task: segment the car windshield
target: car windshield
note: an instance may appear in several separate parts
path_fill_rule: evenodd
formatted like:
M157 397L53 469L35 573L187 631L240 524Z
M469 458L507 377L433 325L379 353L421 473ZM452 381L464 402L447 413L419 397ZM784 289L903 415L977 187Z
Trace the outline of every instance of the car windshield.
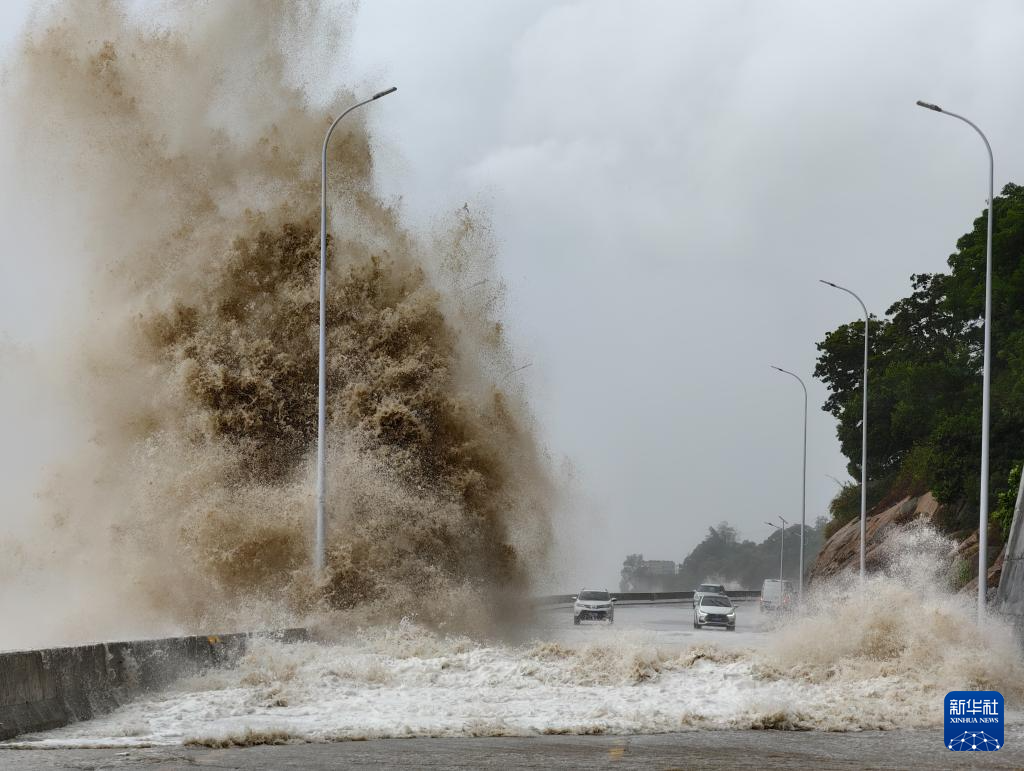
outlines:
M732 607L731 601L727 597L715 596L709 596L703 598L701 601L701 607Z
M723 587L720 585L706 584L702 584L699 589L700 592L707 592L720 593L723 591Z
M608 601L610 598L609 593L605 591L582 591L579 596L579 600L598 601Z

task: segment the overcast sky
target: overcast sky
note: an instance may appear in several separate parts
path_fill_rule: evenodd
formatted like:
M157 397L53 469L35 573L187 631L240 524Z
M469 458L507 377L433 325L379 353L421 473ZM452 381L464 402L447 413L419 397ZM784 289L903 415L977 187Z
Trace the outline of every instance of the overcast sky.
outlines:
M489 209L500 251L500 270L508 285L508 320L518 360L533 364L521 373L548 449L575 466L576 510L560 543L570 583L615 583L625 554L680 561L714 523L727 518L749 539L765 538L768 518L799 520L802 394L797 382L768 368L772 362L803 375L810 391L807 521L825 512L847 465L837 448L834 419L819 409L827 393L812 377L816 340L861 312L853 298L816 283L822 277L850 287L878 314L908 291L910 273L943 270L956 241L985 206L987 165L982 142L966 125L914 106L919 97L968 115L987 131L996 155L996 186L1021 178L1024 4L1010 0L870 2L535 2L365 1L357 14L349 81L372 90L394 83L400 90L367 115L380 147L379 185L425 228L438 213L469 203ZM0 45L10 39L24 9L0 5ZM0 334L25 327L17 311L0 309ZM8 251L0 252L0 277L12 267Z

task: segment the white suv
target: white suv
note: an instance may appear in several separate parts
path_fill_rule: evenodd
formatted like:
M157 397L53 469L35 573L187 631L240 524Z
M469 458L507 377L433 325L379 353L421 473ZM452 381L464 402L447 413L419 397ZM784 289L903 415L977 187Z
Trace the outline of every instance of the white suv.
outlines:
M698 630L706 626L721 626L730 631L735 631L736 625L736 617L735 608L730 599L724 595L704 594L694 610L693 627Z
M591 590L583 589L575 598L573 609L574 624L578 625L584 620L607 620L609 624L614 623L614 606L615 598L611 596L607 590Z

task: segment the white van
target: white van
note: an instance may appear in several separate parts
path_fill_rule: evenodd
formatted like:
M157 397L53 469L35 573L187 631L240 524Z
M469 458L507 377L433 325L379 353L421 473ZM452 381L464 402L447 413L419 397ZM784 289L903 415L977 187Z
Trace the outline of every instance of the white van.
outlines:
M766 579L763 583L760 599L760 611L767 611L784 610L790 608L793 603L794 593L792 582L787 580L781 581L777 579Z

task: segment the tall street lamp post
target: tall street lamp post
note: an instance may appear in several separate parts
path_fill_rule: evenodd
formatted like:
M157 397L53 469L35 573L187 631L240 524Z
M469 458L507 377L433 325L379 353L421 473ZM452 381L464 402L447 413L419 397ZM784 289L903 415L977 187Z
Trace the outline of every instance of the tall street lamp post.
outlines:
M784 594L783 589L783 576L784 554L784 544L785 528L788 523L780 514L779 518L783 523L781 527L771 522L764 522L769 526L780 530L780 580L780 593Z
M979 626L984 622L987 596L987 538L988 516L990 394L991 361L990 356L991 344L992 266L993 211L994 207L994 159L991 146L987 138L978 126L965 117L944 109L936 105L918 100L916 104L927 109L959 119L973 128L983 140L989 157L989 188L987 226L983 369L983 385L980 500L979 538L979 561L977 617Z
M860 578L862 582L865 575L866 541L866 506L867 484L867 437L868 393L868 351L869 329L869 316L866 306L858 295L846 288L825 280L819 280L824 284L848 293L856 299L864 311L864 351L863 374L862 442L860 537Z
M316 524L314 566L317 573L321 573L325 564L326 532L325 499L326 385L326 332L327 226L327 153L329 141L338 123L351 112L366 104L396 91L396 87L391 87L347 109L332 123L325 136L322 152L320 235L319 328L318 424L317 429L317 479Z
M802 498L799 559L798 601L802 604L803 596L805 541L804 535L806 514L806 484L807 462L807 429L808 407L808 393L804 381L794 373L773 365L769 365L774 369L795 378L800 384L803 389L804 395L803 448Z

